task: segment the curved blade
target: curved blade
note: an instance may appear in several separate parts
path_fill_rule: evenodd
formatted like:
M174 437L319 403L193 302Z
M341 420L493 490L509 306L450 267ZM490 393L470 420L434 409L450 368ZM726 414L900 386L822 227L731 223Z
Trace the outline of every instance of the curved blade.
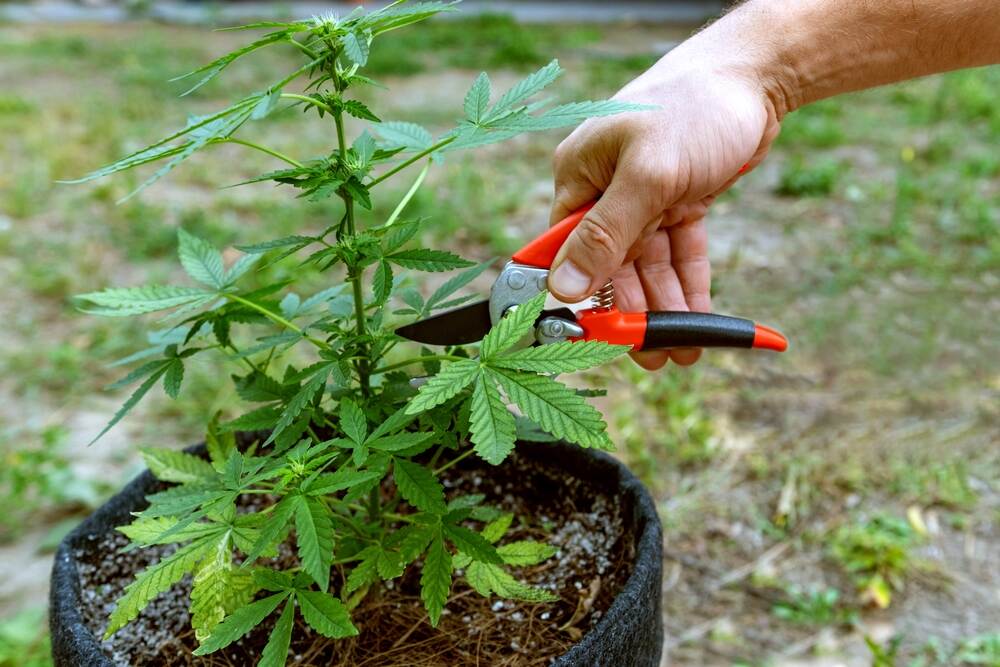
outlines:
M418 342L433 345L459 345L472 343L481 340L491 328L491 324L488 300L482 300L396 329L396 333L405 338Z

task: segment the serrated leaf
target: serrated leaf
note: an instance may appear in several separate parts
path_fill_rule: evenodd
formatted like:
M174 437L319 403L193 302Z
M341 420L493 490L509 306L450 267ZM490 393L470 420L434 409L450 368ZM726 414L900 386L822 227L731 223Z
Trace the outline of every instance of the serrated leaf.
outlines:
M174 399L178 397L184 374L184 365L180 358L174 358L167 364L164 379L164 390L167 395Z
M439 287L419 310L425 315L432 310L442 307L444 301L453 294L470 283L492 265L493 260L488 260L478 265L474 266L451 278Z
M433 408L452 398L468 385L477 375L480 371L480 366L477 360L463 360L450 364L419 388L418 393L410 402L407 408L407 414L413 415Z
M514 448L516 431L514 417L503 401L492 377L487 372L478 374L475 381L471 404L470 423L470 438L478 455L492 465L498 465L507 457Z
M297 502L294 496L286 496L277 503L258 534L258 538L251 551L247 555L244 565L250 564L270 549L275 543L288 529L289 523L296 511Z
M119 317L137 315L184 306L206 303L216 297L216 293L199 288L176 286L151 285L142 287L106 289L102 291L79 295L77 299L91 303L97 307L82 307L83 312L105 316Z
M542 292L508 312L486 335L483 339L480 348L480 358L490 363L493 357L511 347L533 331L534 325L544 307L547 292Z
M559 550L555 547L543 543L528 541L519 541L503 545L497 548L498 553L507 565L522 566L528 566L537 564L551 557Z
M488 76L486 72L481 72L467 93L464 100L464 111L467 120L475 124L479 123L484 116L489 105L491 93L491 84Z
M557 437L588 447L613 448L606 432L606 425L600 413L572 390L548 377L503 369L490 369L490 374L497 378L507 395L521 410L528 417L537 423L546 431Z
M300 496L296 498L295 522L299 557L304 571L309 574L323 591L327 591L333 547L333 526L329 511L319 498Z
M354 63L363 67L367 62L369 54L370 45L367 37L363 35L359 35L354 32L348 32L342 38L342 43L344 47L344 54Z
M288 601L278 619L262 652L260 661L257 663L258 667L284 667L290 645L294 616L295 607L292 601Z
M368 546L358 554L361 559L352 569L345 583L344 590L345 593L350 593L376 581L378 577L377 568L377 556L379 549L377 546Z
M493 545L480 534L461 526L453 524L443 524L444 536L462 552L472 557L475 561L487 563L499 564L503 562Z
M256 409L233 420L220 424L219 429L221 433L231 433L235 431L247 431L264 430L273 428L280 417L282 412L279 408L271 406L266 406Z
M484 539L491 543L495 543L501 539L506 533L512 523L514 516L512 513L504 513L491 520L483 529L481 533Z
M379 262L374 274L373 289L376 305L382 305L388 300L393 286L393 273L389 262L383 260Z
M503 598L520 600L530 602L551 602L558 601L559 597L546 591L532 587L518 581L500 567L496 565L479 562L472 562L466 570L466 578L471 586L482 596L489 597L494 593Z
M344 110L353 117L378 123L382 121L364 103L358 100L348 100L343 103Z
M225 618L227 591L230 584L230 576L233 568L228 536L218 541L193 571L193 583L190 595L191 626L199 643L205 641L215 627Z
M339 599L330 595L315 591L301 590L296 593L303 619L315 630L326 637L337 639L357 635L358 631L351 621L349 612Z
M576 372L594 367L614 359L630 350L630 346L622 345L612 345L602 341L586 341L572 342L566 341L542 346L525 348L494 357L490 361L491 366L516 370L547 374Z
M166 371L166 366L164 366L152 373L133 393L125 402L115 414L109 422L95 438L89 443L92 444L101 438L134 408L145 395L157 382Z
M171 80L171 82L180 80L200 74L204 75L190 88L181 95L185 96L195 91L210 81L232 63L243 56L264 47L287 40L293 30L287 28L269 34L223 56L200 68Z
M133 542L137 544L149 545L190 541L218 533L220 529L219 524L199 523L193 523L176 532L165 540L161 539L162 535L177 525L180 521L175 517L138 517L128 525L116 527L117 531L125 535Z
M391 147L402 147L409 150L418 151L428 149L433 143L433 137L428 130L414 123L395 121L381 122L373 128L383 140L384 145Z
M268 616L289 596L289 592L281 592L259 600L237 610L225 618L214 630L207 640L200 645L193 653L198 656L205 655L226 647L242 637L258 625Z
M206 241L192 235L179 227L178 232L179 249L178 254L182 265L190 277L199 282L218 289L225 285L225 271L222 255L216 248Z
M408 502L419 510L432 513L443 514L446 510L443 488L432 472L423 466L403 459L393 458L394 478L401 496Z
M432 432L427 432L423 433L400 433L369 440L367 444L370 448L382 451L391 452L397 452L411 449L426 442L436 435Z
M108 638L133 619L156 597L178 582L195 567L196 563L203 558L212 545L213 541L210 538L194 542L185 546L146 569L137 575L134 581L125 588L125 593L116 603L115 608L110 615L104 639Z
M513 86L501 96L490 112L488 119L492 119L498 117L526 99L540 92L559 77L563 71L557 60L553 60L549 63Z
M407 413L406 406L403 406L378 425L368 438L371 440L378 439L394 431L404 428L414 420L413 416Z
M209 423L206 432L206 448L211 464L215 470L221 470L222 466L236 448L235 439L235 434L231 433L220 433L217 419L218 415L215 415Z
M270 444L287 428L294 422L315 397L319 393L324 390L331 368L327 366L315 373L312 377L288 403L275 425L274 429L264 444Z
M181 483L206 482L216 478L216 471L209 462L199 457L180 451L158 448L144 448L140 450L146 464L157 478L163 481Z
M235 245L236 249L252 255L264 253L277 248L286 248L293 245L299 249L317 241L315 237L297 235L293 235L255 244L243 245Z
M368 432L368 423L364 413L354 401L347 399L343 399L340 404L340 426L345 435L358 444L364 443Z
M236 260L226 272L224 281L227 286L232 284L248 272L260 259L260 255L248 254L244 254Z
M378 479L382 476L381 472L368 470L362 471L346 468L342 468L334 473L324 474L317 477L309 486L305 493L314 496L327 495Z
M447 600L451 587L453 566L451 554L446 547L439 532L432 540L425 557L420 580L421 588L421 596L432 626L437 627L444 605Z
M473 263L446 251L419 248L399 251L385 256L385 259L406 268L429 272L439 272L472 266Z

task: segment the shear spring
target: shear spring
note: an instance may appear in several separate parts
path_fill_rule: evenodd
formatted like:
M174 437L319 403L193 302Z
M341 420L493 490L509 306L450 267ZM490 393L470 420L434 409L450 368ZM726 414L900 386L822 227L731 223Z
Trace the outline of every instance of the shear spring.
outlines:
M615 302L613 281L608 280L606 284L591 297L592 308L600 310L609 310L613 307Z

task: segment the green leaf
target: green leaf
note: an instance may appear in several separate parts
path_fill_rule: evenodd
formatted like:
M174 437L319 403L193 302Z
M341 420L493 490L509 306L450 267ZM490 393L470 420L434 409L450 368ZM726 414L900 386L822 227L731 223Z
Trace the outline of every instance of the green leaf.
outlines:
M378 577L377 568L377 556L380 549L374 545L365 548L357 555L362 558L354 567L348 577L344 587L344 593L350 593L376 581Z
M443 514L446 510L443 488L431 471L421 465L395 457L393 461L395 481L401 496L408 502L419 510L432 513Z
M546 431L560 438L588 447L607 449L614 448L606 432L606 425L600 413L572 390L546 376L522 373L505 369L491 369L491 375L497 378L509 398L522 410L525 415L537 423Z
M102 437L133 409L151 388L156 384L159 379L166 371L166 366L164 366L150 375L134 392L125 402L99 434L89 443L92 444Z
M274 441L284 430L290 426L315 397L319 393L324 390L330 371L330 366L325 366L315 373L312 377L288 403L274 427L273 431L265 442L265 445Z
M400 433L375 439L371 439L366 443L370 448L388 452L397 452L411 449L424 443L436 435L432 432L426 432L422 433Z
M209 462L194 455L179 451L160 448L144 448L140 450L146 463L156 478L163 481L181 483L206 482L216 478L216 471Z
M555 547L543 543L528 541L519 541L500 546L496 550L506 564L517 566L528 566L537 564L551 557L559 550Z
M356 443L360 444L364 443L368 432L368 426L367 419L358 405L353 400L345 399L340 402L340 426L345 435Z
M227 286L233 283L248 272L260 259L259 255L251 254L244 254L238 259L233 264L227 271L223 280Z
M645 111L654 110L659 107L612 100L586 101L566 104L554 107L537 116L526 114L516 114L497 121L493 127L499 130L522 132L547 130L576 125L587 118L614 115L625 112Z
M270 429L274 427L281 415L281 409L271 406L266 406L256 409L237 418L228 422L221 424L219 428L222 433L232 433L236 431L250 431Z
M392 432L406 427L414 420L413 416L408 414L405 406L403 406L378 425L368 438L374 440L382 437Z
M125 588L125 593L118 601L110 616L104 639L108 638L133 619L157 596L170 588L194 568L197 562L202 559L213 544L211 537L189 544L151 566L137 575L134 581Z
M281 592L259 600L237 610L216 626L212 634L193 653L198 656L205 655L226 647L242 637L258 625L277 608L279 604L289 596L289 592Z
M443 524L444 536L462 552L472 557L475 561L487 563L502 564L502 560L491 543L479 534L462 526L451 524Z
M217 542L207 555L196 567L193 574L193 584L190 596L191 625L199 642L205 641L215 627L225 618L227 594L233 569L228 535Z
M484 337L480 349L480 358L490 363L493 357L511 347L533 331L534 325L544 308L547 292L542 292L506 314Z
M361 471L348 468L342 468L333 473L320 475L304 491L310 496L324 496L360 485L382 477L380 471Z
M514 448L516 431L514 417L504 403L488 370L476 377L472 398L470 420L470 438L478 455L492 465L498 465L507 457Z
M353 117L378 123L382 121L360 100L348 100L343 103L343 110Z
M493 264L493 260L488 260L478 265L474 266L451 278L440 286L429 298L421 311L424 316L432 310L441 306L443 302L460 289L467 285L480 275Z
M274 249L295 246L298 250L317 241L315 237L297 235L293 235L260 243L247 245L236 245L235 247L241 251L252 255L264 253Z
M299 556L304 571L309 574L323 591L327 591L333 548L333 526L329 511L320 499L312 497L298 496L296 501L295 520Z
M494 593L503 598L534 602L551 602L558 601L559 597L546 591L532 587L517 581L512 576L497 565L479 562L472 562L466 570L466 578L471 586L482 596L489 597Z
M445 546L439 531L432 540L425 557L420 580L421 588L421 597L428 612L429 618L432 626L437 627L445 603L451 590L453 565L451 555Z
M489 104L491 93L491 87L490 80L486 72L481 72L467 93L464 100L464 111L467 120L475 124L479 123L484 116Z
M125 535L134 543L148 545L190 541L210 535L217 534L220 530L219 524L193 523L174 533L165 540L161 539L162 535L179 523L177 517L139 517L126 526L115 527L117 531Z
M484 539L491 543L495 543L501 539L506 533L512 523L514 516L512 513L504 513L489 522L483 529L481 533Z
M370 46L368 38L363 35L359 35L354 32L348 32L342 38L342 43L344 47L344 54L354 63L361 66L365 65L368 59Z
M490 362L490 366L539 373L569 373L588 369L607 362L629 351L631 346L621 345L612 345L602 341L584 341L572 342L567 341L542 346L525 348L492 358Z
M82 307L83 312L105 316L119 317L143 314L178 307L204 304L217 296L215 292L209 292L200 288L176 286L151 285L142 287L124 288L113 288L80 295L76 298L89 303L96 307Z
M173 399L177 399L183 379L184 373L184 365L180 358L174 358L167 364L164 379L164 387L165 393Z
M474 264L444 250L414 249L398 251L386 256L385 259L409 269L431 272L439 272L472 266Z
M349 612L343 604L340 599L321 592L301 590L296 593L301 613L307 623L315 630L324 636L335 639L343 638L357 635L358 631L351 621Z
M390 264L385 261L380 261L374 275L373 288L376 305L382 305L388 300L393 286L393 273Z
M292 632L295 608L292 601L288 601L273 629L261 655L258 667L283 667L286 663Z
M178 232L179 249L178 253L182 265L190 277L197 281L214 288L221 289L225 284L226 273L221 253L213 246L206 241L190 234L179 227Z
M181 80L199 74L204 75L190 88L181 95L185 96L195 91L210 81L232 63L243 56L264 47L287 40L293 32L298 31L293 28L271 33L251 43L229 53L196 70L170 80L172 82Z
M294 496L285 496L276 504L259 533L257 540L245 561L244 566L253 562L263 554L269 551L278 539L283 536L288 529L290 521L298 506L298 502Z
M463 360L450 364L421 387L416 395L410 402L407 408L407 414L413 415L434 408L455 396L471 382L480 373L480 366L477 360Z
M434 142L433 137L428 130L414 123L395 121L381 122L373 128L383 140L383 144L390 147L402 147L408 150L419 151L429 148Z
M516 105L526 99L540 92L559 77L563 71L557 60L552 60L550 63L523 79L502 95L488 115L488 119L494 119L509 111Z

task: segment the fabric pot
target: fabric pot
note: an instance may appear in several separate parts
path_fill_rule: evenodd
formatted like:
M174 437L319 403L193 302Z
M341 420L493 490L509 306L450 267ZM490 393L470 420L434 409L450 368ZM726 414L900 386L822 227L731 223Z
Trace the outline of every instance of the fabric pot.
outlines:
M596 626L553 664L563 667L605 666L624 667L657 667L660 663L663 640L661 608L662 550L662 530L653 500L641 482L620 462L606 454L565 443L534 444L524 442L518 446L518 456L546 466L556 467L601 489L621 506L626 531L634 536L635 556L634 567L623 588ZM75 551L93 549L114 527L130 522L132 513L146 508L145 496L158 483L148 470L133 480L120 492L85 520L61 542L54 561L50 595L50 620L53 659L57 667L114 667L114 663L102 652L99 639L84 622L81 611L81 586ZM200 445L188 451L202 452Z

